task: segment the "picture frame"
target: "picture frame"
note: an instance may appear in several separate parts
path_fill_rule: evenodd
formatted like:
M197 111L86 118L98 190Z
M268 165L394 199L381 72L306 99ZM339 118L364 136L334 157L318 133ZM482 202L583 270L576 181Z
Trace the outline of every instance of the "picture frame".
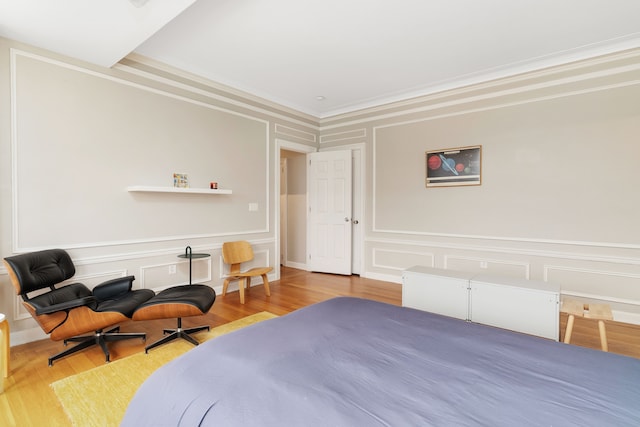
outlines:
M173 173L173 183L175 188L189 188L188 176L187 174L179 173Z
M466 186L481 185L482 159L482 145L434 150L425 152L426 177L425 182L427 188L433 187L456 186Z

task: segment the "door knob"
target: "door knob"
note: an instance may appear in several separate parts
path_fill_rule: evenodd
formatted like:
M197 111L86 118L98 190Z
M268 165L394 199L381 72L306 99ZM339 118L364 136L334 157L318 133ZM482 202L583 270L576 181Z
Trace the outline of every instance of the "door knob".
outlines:
M349 222L351 220L349 218L345 217L345 222Z
M353 222L352 223L355 225L356 225L360 222L356 219L355 219L351 221Z

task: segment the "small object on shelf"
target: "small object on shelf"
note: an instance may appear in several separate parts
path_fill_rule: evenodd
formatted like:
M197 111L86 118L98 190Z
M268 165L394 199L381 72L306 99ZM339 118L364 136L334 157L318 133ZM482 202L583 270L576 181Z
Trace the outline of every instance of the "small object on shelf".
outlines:
M179 188L189 188L188 179L188 174L174 173L173 176L173 183L174 187Z
M210 182L210 189L218 189L218 183L216 182Z

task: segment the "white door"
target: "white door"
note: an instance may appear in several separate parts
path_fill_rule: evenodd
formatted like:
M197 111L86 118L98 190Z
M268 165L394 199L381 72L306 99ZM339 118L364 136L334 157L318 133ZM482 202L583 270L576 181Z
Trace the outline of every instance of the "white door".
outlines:
M352 232L351 228L352 212L352 163L350 150L312 153L307 155L308 165L308 213L309 217L308 228L308 263L310 271L350 275L351 271Z

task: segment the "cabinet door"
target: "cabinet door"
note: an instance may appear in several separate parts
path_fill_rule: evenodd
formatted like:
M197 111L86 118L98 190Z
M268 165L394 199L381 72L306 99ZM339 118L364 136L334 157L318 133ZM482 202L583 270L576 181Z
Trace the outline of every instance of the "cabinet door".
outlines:
M470 304L470 321L480 323L555 340L559 340L559 315L558 311L559 297L558 293L525 288L477 282L471 281Z
M404 306L460 319L468 320L469 304L469 280L465 279L428 275L416 273L403 272L402 305Z

